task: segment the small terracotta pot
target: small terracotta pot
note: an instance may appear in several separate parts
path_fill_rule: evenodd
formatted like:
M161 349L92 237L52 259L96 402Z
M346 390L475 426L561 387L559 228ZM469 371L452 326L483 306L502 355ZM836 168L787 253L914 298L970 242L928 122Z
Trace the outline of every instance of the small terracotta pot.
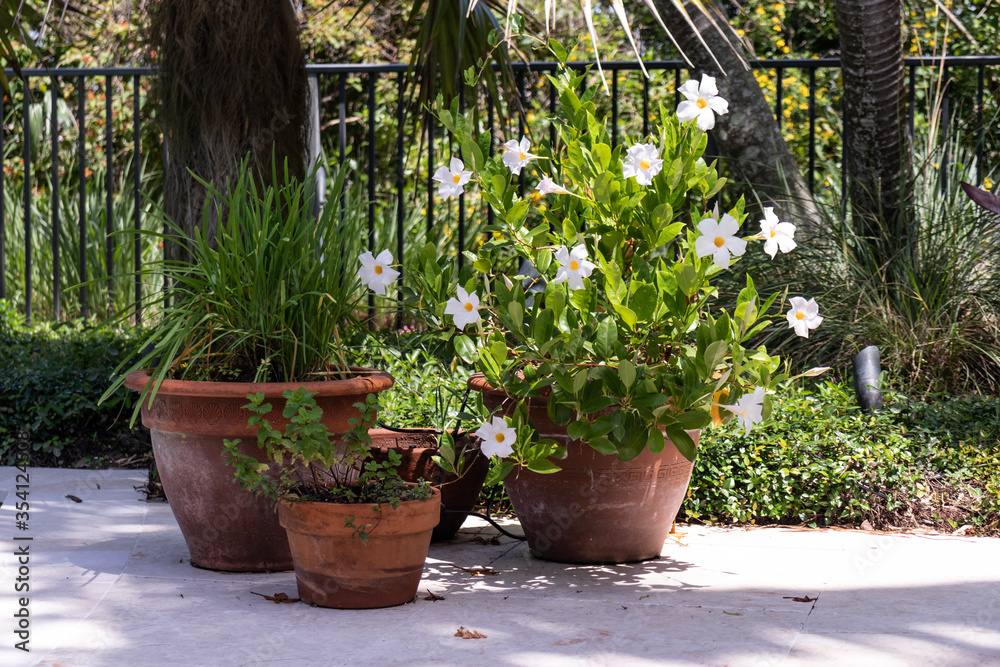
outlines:
M619 563L639 561L658 557L685 496L693 466L668 439L662 452L654 454L647 449L631 461L619 461L617 456L601 454L582 441L570 440L565 428L553 423L548 417L545 398L531 398L529 402L529 420L541 438L552 439L567 447L567 458L553 461L562 471L552 474L538 474L524 468L515 468L505 480L505 486L533 554L542 559L572 563ZM492 411L502 406L499 414L510 415L517 403L503 392L489 385L480 373L469 379L469 386L482 393L485 406ZM697 444L699 431L687 431Z
M463 475L459 477L452 473L445 473L431 458L439 453L437 445L439 436L435 433L414 429L389 430L385 429L373 429L368 432L372 439L372 452L376 460L386 460L389 449L401 454L402 461L397 471L401 478L408 482L415 482L424 479L441 489L441 521L433 530L432 541L443 541L453 538L467 517L463 512L470 512L476 503L489 469L489 459L480 451L478 438L468 433L460 434L455 443L456 451L465 450Z
M160 385L151 408L144 399L141 420L150 429L154 455L164 491L187 544L193 565L213 570L257 572L291 570L292 564L286 533L279 525L273 504L241 489L234 481L234 470L225 462L223 440L240 440L239 451L259 459L263 456L256 443L256 431L247 427L246 394L263 392L272 409L268 417L274 427L283 431L288 421L283 418L283 391L303 386L316 393L317 405L323 409L323 421L332 433L343 433L350 429L349 418L360 416L353 403L365 401L365 395L388 389L394 381L388 373L364 369L365 375L351 379L296 383L232 383L165 380ZM147 370L130 374L125 381L127 387L140 392L151 379Z
M440 511L440 491L432 489L434 496L424 500L402 502L394 510L391 505L349 504L314 502L279 502L278 515L281 525L286 529L294 563L298 593L302 601L324 607L350 609L377 608L399 605L413 600L420 582L433 528L438 522ZM348 519L358 528L369 524L366 543L355 535L355 530L345 525Z

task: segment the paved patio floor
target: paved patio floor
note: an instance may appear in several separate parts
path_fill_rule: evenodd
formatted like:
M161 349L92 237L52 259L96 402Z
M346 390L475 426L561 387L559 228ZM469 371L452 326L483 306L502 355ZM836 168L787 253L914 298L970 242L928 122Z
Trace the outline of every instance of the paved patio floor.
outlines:
M452 542L432 545L416 601L385 610L345 611L271 602L257 594L297 596L293 573L239 575L194 569L168 504L141 501L145 471L30 470L28 530L16 529L15 469L0 467L0 535L6 544L0 562L0 665L498 665L507 666L590 665L1000 665L1000 539L892 534L840 530L732 529L680 526L657 560L622 566L571 566L533 559L524 543L500 536L484 522L472 519ZM29 597L29 654L16 649L19 597ZM15 591L22 574L15 551L29 545L28 593ZM454 635L460 626L487 636L466 640ZM464 569L491 568L496 574L476 577Z

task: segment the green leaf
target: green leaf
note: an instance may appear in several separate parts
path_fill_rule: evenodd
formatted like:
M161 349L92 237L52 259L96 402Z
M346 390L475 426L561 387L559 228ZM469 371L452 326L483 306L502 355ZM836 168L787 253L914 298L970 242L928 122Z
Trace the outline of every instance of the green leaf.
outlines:
M553 463L547 459L538 459L528 463L527 468L535 473L548 474L559 472L561 469Z
M478 357L478 352L476 346L471 337L462 335L454 336L453 342L455 353L466 362L471 364L475 362Z
M636 313L626 306L615 304L614 305L615 310L625 323L629 327L634 329L637 323Z
M462 152L467 164L471 164L468 168L474 172L478 173L482 171L485 165L485 161L483 153L477 144L469 137L463 137L462 142Z
M519 331L523 329L523 320L524 312L521 304L517 301L511 301L508 305L507 309L511 319L513 321L515 329Z
M631 387L635 380L636 372L634 364L629 359L624 359L619 362L618 372L619 377L626 388Z
M676 446L679 452L689 461L694 461L696 456L697 448L694 442L685 430L678 425L665 426L665 430L672 443Z
M658 296L656 288L648 284L641 284L630 299L629 307L635 314L637 321L645 321L649 320L653 317L658 301Z
M566 61L567 56L567 52L560 42L554 38L550 38L547 43L548 46L557 61L562 63Z
M491 263L488 259L484 258L478 258L473 264L473 268L477 271L483 273L489 273L491 269Z
M589 439L587 442L590 446L602 454L609 455L613 455L617 453L617 451L613 443L606 437L598 437Z
M678 285L683 293L687 296L691 296L696 293L698 286L698 280L697 275L693 267L687 264L674 266L674 271Z
M614 343L617 342L617 327L612 317L607 317L597 326L595 345L595 351L597 355L606 360L612 356Z
M597 143L592 148L592 155L599 169L606 172L611 161L611 147L602 143Z
M540 347L552 338L555 316L554 311L550 308L546 308L539 312L532 325L532 333L536 346Z
M704 359L707 370L711 373L715 368L721 364L728 351L728 344L723 340L718 340L709 344L705 350Z
M662 452L665 446L665 439L663 433L655 425L649 430L647 442L647 445L650 452L656 454Z

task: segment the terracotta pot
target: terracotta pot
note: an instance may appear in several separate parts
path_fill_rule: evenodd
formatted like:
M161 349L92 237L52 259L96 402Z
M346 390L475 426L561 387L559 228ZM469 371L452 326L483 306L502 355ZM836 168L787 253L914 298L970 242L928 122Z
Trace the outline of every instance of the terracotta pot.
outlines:
M303 386L316 393L317 405L324 410L324 422L332 433L343 433L350 429L347 420L360 414L352 404L363 400L367 394L388 389L394 382L389 374L378 371L364 371L366 375L345 380L293 383L233 383L166 380L161 383L151 409L144 400L141 420L150 429L154 455L165 493L187 544L193 565L214 570L233 571L278 571L291 569L292 563L286 535L278 522L273 505L241 489L234 481L234 472L223 456L223 439L241 439L239 451L260 459L263 455L256 443L256 430L247 428L246 394L262 392L273 408L268 418L277 429L284 430L287 421L281 416L284 406L283 391ZM140 371L128 375L125 385L140 392L150 380L148 372Z
M668 439L662 452L654 454L647 449L631 461L619 461L617 456L601 454L583 442L570 440L564 427L557 426L548 418L545 398L529 399L529 419L541 437L554 439L567 447L567 459L552 461L563 470L553 474L538 474L523 468L515 468L505 480L505 486L533 554L542 559L573 563L618 563L639 561L658 557L686 493L693 466ZM493 411L508 397L504 392L489 385L480 373L469 379L469 387L483 393L484 405ZM513 412L515 400L511 399L499 412L509 415ZM700 432L688 431L697 444Z
M394 510L390 505L350 504L315 502L279 502L278 515L281 525L286 529L295 567L298 595L305 602L325 607L350 609L377 608L399 605L413 600L420 582L433 528L438 522L440 511L440 492L433 488L433 497L423 500L402 502ZM349 518L358 527L369 524L367 541L363 542L345 522Z
M489 469L489 459L479 450L479 439L467 433L459 436L456 441L456 452L465 447L463 476L459 477L452 473L445 473L432 459L438 452L438 434L417 429L400 429L404 432L382 429L373 429L368 432L372 438L372 452L377 460L385 460L390 449L397 451L403 457L397 473L406 481L415 482L424 479L441 488L441 515L439 524L434 528L431 541L443 541L453 538L467 517L461 512L470 512L476 503Z

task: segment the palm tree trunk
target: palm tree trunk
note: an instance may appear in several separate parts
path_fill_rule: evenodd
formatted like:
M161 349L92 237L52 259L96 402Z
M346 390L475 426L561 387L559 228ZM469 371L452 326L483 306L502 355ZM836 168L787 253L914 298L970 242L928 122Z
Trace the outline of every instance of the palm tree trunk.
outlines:
M903 130L905 125L904 80L900 0L836 0L835 10L841 45L845 170L848 180L845 184L861 234L874 240L904 239L905 235L896 235L903 224L901 197L902 180L907 153ZM877 243L887 251L893 247L893 243Z
M721 35L705 14L692 5L686 4L686 8L711 53L705 49L680 12L669 0L654 0L655 5L680 46L695 67L698 76L705 73L716 77L720 95L729 102L729 113L717 118L713 135L734 184L748 190L752 188L765 206L773 206L781 219L794 222L807 235L821 225L821 218L807 185L787 146L771 109L751 70L747 70L734 49L742 49L721 13L716 19L728 37ZM725 76L719 70L719 64L725 71Z
M164 185L164 209L186 233L167 248L168 259L189 261L188 243L201 223L206 201L206 191L192 176L191 171L224 193L240 162L247 157L260 182L269 185L276 176L283 181L286 165L290 176L302 180L305 170L306 75L304 57L298 39L298 20L289 0L254 0L248 3L231 0L163 0L151 6L149 46L160 73L155 83L165 144ZM214 240L215 215L210 215L204 234Z

